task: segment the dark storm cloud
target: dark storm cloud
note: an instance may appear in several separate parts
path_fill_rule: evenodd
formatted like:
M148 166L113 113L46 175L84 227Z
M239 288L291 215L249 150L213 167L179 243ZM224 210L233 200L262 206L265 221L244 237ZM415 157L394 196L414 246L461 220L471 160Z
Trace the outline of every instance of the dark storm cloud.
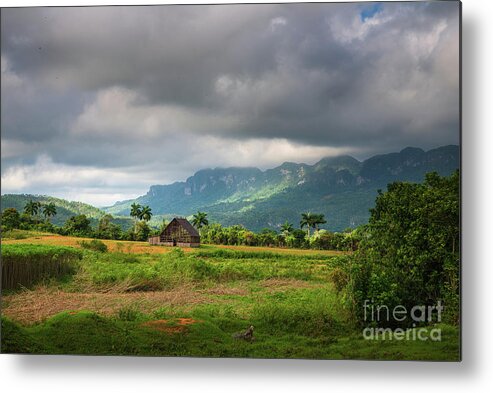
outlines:
M21 165L35 166L39 156L44 167L59 165L77 168L106 168L110 171L157 171L155 182L177 179L205 166L242 164L268 166L276 161L265 153L275 146L279 160L314 160L324 154L351 153L361 157L414 145L427 148L459 141L459 114L458 3L452 2L415 3L315 4L193 6L3 9L2 17L2 180L8 176L13 185L21 177Z

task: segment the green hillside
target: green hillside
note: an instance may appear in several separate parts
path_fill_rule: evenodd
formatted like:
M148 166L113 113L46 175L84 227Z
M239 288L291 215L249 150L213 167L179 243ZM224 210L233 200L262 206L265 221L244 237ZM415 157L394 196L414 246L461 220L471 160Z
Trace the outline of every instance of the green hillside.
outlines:
M1 196L0 203L2 211L8 208L14 208L23 213L24 206L31 200L44 204L53 203L57 206L57 215L51 218L51 222L56 225L61 226L64 224L67 219L75 215L83 214L90 218L93 225L96 225L98 221L106 212L89 204L75 201L69 201L59 198L43 195L19 194L6 194ZM132 225L130 218L126 217L121 217L115 216L113 221L125 228L127 228Z

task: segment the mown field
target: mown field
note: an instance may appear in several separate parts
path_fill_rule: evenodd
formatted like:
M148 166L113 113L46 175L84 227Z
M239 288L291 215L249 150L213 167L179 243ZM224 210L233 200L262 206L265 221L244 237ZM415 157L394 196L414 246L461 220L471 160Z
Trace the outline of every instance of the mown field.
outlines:
M360 329L348 313L342 293L338 293L333 271L343 255L337 252L249 247L202 246L198 249L175 249L134 242L103 241L108 247L108 253L80 249L82 239L29 232L16 231L2 241L2 263L20 263L10 279L29 278L27 286L2 290L2 352L19 353L176 356L297 358L458 360L459 354L459 333L456 327L441 324L442 341L373 341L364 339ZM254 342L236 339L232 335L254 325ZM39 261L50 259L57 264L44 276L39 273ZM21 260L24 253L29 262Z

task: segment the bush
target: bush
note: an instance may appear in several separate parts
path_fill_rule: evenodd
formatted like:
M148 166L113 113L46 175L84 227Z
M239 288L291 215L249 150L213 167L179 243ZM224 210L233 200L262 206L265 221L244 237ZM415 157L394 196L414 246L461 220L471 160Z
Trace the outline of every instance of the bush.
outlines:
M347 272L340 268L334 268L329 274L329 280L333 283L336 290L339 293L346 287L349 281L349 276Z
M2 228L5 228L6 230L10 230L19 228L21 222L20 220L20 216L18 212L15 208L6 208L1 214L1 222Z
M448 177L441 177L435 173L427 174L424 184L403 183L399 182L389 184L387 192L378 194L375 208L371 210L371 217L362 238L357 252L348 267L351 280L348 288L354 307L354 313L360 322L364 323L364 301L372 301L377 305L384 305L391 309L400 304L408 310L415 306L435 306L441 300L450 319L458 323L459 303L459 263L460 259L459 238L459 171ZM412 322L408 319L402 322L387 321L389 326L407 326Z
M84 241L79 242L79 244L82 248L90 250L99 252L103 252L103 253L108 251L108 249L107 245L100 240L96 239L93 239L89 241Z

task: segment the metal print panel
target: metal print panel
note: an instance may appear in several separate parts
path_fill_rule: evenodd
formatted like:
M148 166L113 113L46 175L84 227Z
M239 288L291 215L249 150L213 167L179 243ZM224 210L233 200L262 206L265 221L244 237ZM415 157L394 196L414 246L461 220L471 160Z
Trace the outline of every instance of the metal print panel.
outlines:
M273 358L413 360L460 361L460 3L455 1L389 2L2 8L1 14L1 159L2 290L1 349L4 353Z

